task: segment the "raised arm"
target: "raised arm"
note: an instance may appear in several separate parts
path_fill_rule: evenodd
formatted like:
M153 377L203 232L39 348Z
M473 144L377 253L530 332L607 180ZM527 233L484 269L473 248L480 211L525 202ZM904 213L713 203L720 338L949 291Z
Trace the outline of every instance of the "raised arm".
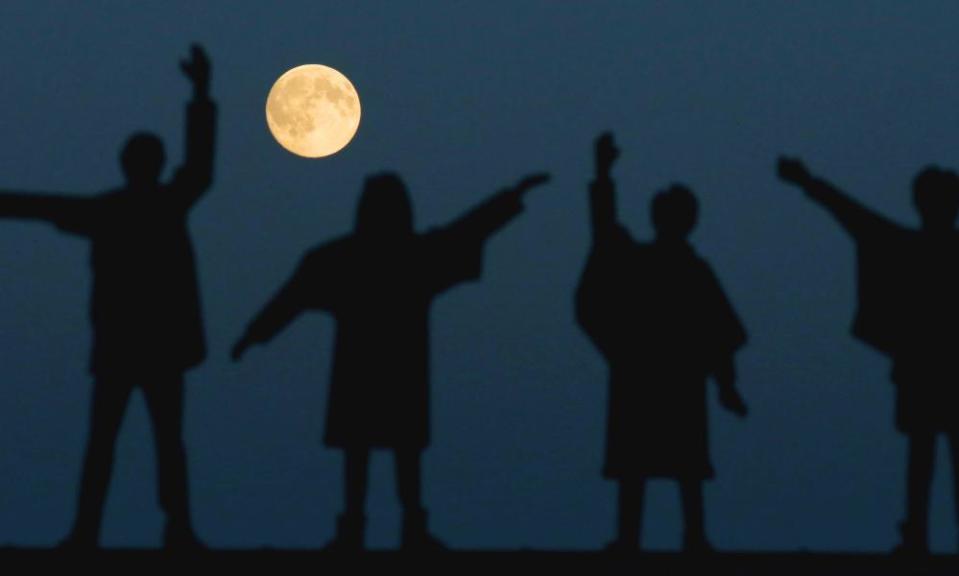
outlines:
M187 108L185 155L184 163L178 168L172 183L173 192L177 195L178 199L188 207L195 203L212 184L215 142L216 106L209 96L210 63L202 48L196 44L191 47L191 58L180 63L182 72L191 81L193 88L193 97Z
M616 159L619 155L619 150L615 144L612 133L606 131L597 140L595 146L595 178L590 186L590 209L593 243L600 242L612 236L613 232L617 226L616 217L615 186L611 176L611 169Z
M800 187L809 198L828 210L847 231L856 236L879 227L886 227L894 225L881 215L868 208L823 179L812 175L801 161L795 158L781 157L777 165L778 176L783 180Z
M491 235L504 226L522 211L523 207L522 200L528 191L549 181L550 177L549 173L537 173L524 177L515 186L501 190L475 207L452 223L448 228L474 238L483 239Z
M33 193L14 191L0 191L0 218L35 220L45 221L54 224L63 231L79 234L87 234L92 231L94 224L96 198L71 196L59 194Z

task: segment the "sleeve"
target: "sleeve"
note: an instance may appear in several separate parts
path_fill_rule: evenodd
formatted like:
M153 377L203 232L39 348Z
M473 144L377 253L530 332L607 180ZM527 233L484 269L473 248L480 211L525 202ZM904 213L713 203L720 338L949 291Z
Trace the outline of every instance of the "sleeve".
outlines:
M519 195L512 190L507 190L489 198L444 228L426 234L427 257L425 265L429 279L430 289L435 293L442 292L461 282L474 280L480 277L482 270L483 249L486 240L522 212L523 207Z
M216 120L216 106L210 99L196 99L188 104L187 111L185 150L185 161L177 170L171 183L175 199L185 208L192 206L209 188L213 182Z
M610 296L603 290L603 286L609 286L602 255L594 247L589 254L575 291L574 304L576 321L604 357L610 358L612 354L611 341L607 337L612 331L609 314L612 303Z
M102 201L100 197L74 197L63 195L20 193L9 193L0 193L0 218L39 220L49 222L65 232L82 235L90 235L95 231Z
M856 258L857 273L856 278L857 304L851 330L854 337L885 354L894 354L902 339L910 337L904 330L908 309L914 297L908 289L910 279L914 277L910 268L910 263L905 246L908 241L906 234L878 234L857 243Z
M506 189L488 198L450 224L446 229L451 233L462 237L481 242L498 231L523 211L523 207L520 194L512 189Z
M615 182L607 177L599 177L591 182L589 190L589 200L592 246L575 292L574 305L577 322L600 352L608 359L614 354L613 345L617 328L616 323L619 295L618 288L622 282L622 272L618 275L613 273L617 260L623 261L628 248L633 242L627 231L617 222L616 211Z
M628 294L631 286L638 286L642 284L639 274L643 267L638 263L639 253L635 242L624 228L614 223L610 228L607 238L600 242L594 242L576 288L574 299L574 305L576 321L600 352L609 360L615 355L615 345L623 343L621 327L625 310L632 310L633 306L626 303L635 299L635 294Z
M808 189L809 196L827 209L856 240L856 275L857 305L851 329L853 336L884 354L893 354L902 338L903 316L903 303L910 300L905 291L903 278L910 278L909 268L910 263L904 249L908 241L908 233L901 227L867 208L824 181L815 179Z
M332 277L337 276L333 270L323 270L323 252L313 252L304 257L293 274L250 323L246 331L245 338L255 343L265 343L273 338L303 312L312 308L331 308L331 296L322 284L320 274L325 273Z
M704 264L708 291L704 298L709 304L709 312L706 316L709 320L707 324L711 341L707 344L712 353L712 369L716 368L726 361L747 342L747 335L746 330L714 272Z
M893 223L867 207L824 180L816 179L811 182L806 190L809 197L830 212L843 227L858 240L888 230L898 228Z

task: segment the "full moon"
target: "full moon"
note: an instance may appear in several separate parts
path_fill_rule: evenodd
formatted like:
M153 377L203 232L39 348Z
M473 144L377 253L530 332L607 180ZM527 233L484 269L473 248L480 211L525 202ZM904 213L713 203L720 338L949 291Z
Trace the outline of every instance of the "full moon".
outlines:
M320 64L306 64L291 69L279 77L270 90L266 104L266 117L269 130L280 145L290 152L303 157L316 158L332 155L346 146L354 136L359 126L361 110L358 94L348 78L335 69Z

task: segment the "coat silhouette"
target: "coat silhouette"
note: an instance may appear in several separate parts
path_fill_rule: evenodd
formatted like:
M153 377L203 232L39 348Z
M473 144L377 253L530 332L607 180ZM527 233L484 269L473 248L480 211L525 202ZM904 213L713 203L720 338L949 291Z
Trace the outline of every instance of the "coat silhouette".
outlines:
M609 479L633 476L710 478L714 472L708 454L705 383L716 367L746 342L744 330L709 265L687 244L672 246L634 241L625 230L619 229L610 252L591 257L577 295L580 323L607 358L610 368L609 411L604 475Z
M411 520L421 513L419 499L419 453L429 445L429 307L435 297L459 283L480 278L485 240L520 213L525 190L545 180L545 176L533 177L494 196L445 227L422 233L414 232L411 204L404 184L396 174L386 173L368 177L358 206L354 233L320 245L306 254L292 276L251 323L233 351L237 359L251 344L267 342L304 310L328 311L337 323L324 438L328 446L347 450L347 490L357 487L356 503L347 502L347 515L341 519L339 541L357 547L362 545L361 523L362 493L365 488L366 454L372 447L397 450L399 491L404 505L404 543L424 542L424 520ZM403 480L411 473L417 480ZM351 465L360 472L350 474Z
M745 415L745 406L734 387L733 355L746 341L745 331L709 265L697 255L686 239L696 223L697 203L689 189L677 184L653 198L652 216L657 235L653 242L637 242L616 219L614 185L608 171L618 153L609 134L597 141L598 173L590 188L593 244L575 296L577 320L609 364L609 390L604 477L619 481L631 499L641 499L642 483L649 478L662 477L678 479L684 484L684 505L687 510L687 548L706 547L698 483L714 474L708 451L706 379L716 375L725 407ZM624 502L621 495L620 531L615 546L634 548L638 534L638 505Z
M954 356L959 344L959 235L954 226L959 207L959 178L955 173L930 166L918 173L913 186L913 199L922 221L921 229L912 230L893 222L863 205L823 179L812 176L800 161L783 157L779 164L779 177L801 187L809 198L827 210L853 238L856 244L857 282L857 306L852 324L852 335L892 359L892 378L896 393L895 425L909 440L907 517L903 525L903 551L924 552L927 546L927 510L936 434L945 433L949 437L954 460L959 463L959 420L956 407L959 403L959 388L949 383L949 375L956 373L957 365Z
M137 384L143 389L152 420L157 447L160 501L168 520L165 542L169 545L196 544L189 518L185 456L182 441L182 372L203 362L206 352L194 254L187 227L188 212L212 183L215 119L215 107L208 97L209 64L203 51L194 45L192 58L181 66L194 85L194 98L187 108L186 160L167 184L158 181L165 160L162 142L152 134L136 133L125 143L120 160L127 180L123 187L90 197L20 193L0 193L0 217L50 221L62 231L88 239L91 244L90 266L93 277L90 311L94 342L89 367L96 380L76 525L67 544L95 545L102 518L102 509L111 472L115 440L130 395Z

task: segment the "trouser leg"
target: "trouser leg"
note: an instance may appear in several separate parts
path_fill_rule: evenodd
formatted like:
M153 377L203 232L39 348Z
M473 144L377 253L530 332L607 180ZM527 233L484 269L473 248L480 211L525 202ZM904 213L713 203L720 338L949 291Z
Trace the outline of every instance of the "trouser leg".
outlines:
M953 473L953 494L955 510L957 525L959 525L959 432L952 432L948 435Z
M352 447L345 450L344 459L344 490L345 506L344 511L337 519L336 534L332 542L327 545L327 549L333 550L354 551L362 550L364 542L365 516L366 499L368 482L369 449L364 447Z
M421 451L413 449L414 450L397 450L395 457L397 490L400 501L404 510L414 510L422 508L421 483Z
M925 550L927 546L928 516L928 507L934 460L935 435L931 433L910 433L908 440L906 519L902 526L903 538L903 548Z
M369 450L365 448L350 448L345 451L344 462L345 515L351 517L363 517L365 513L366 499L368 484Z
M100 378L94 384L89 423L89 432L81 476L76 517L70 540L78 544L95 545L98 540L107 490L109 485L113 465L116 439L132 389L130 384L120 379Z
M680 488L685 528L684 546L688 550L700 550L708 548L705 532L704 523L703 481L697 480L680 480Z
M157 379L146 384L143 388L147 406L152 423L157 460L157 482L159 502L167 517L168 530L192 535L189 502L189 491L186 456L183 438L184 389L182 375L176 374L167 378Z
M422 503L421 474L421 451L417 449L398 449L395 454L397 490L403 511L403 523L401 541L402 547L408 549L431 549L438 550L446 547L428 532L428 515Z
M632 549L640 547L640 534L646 478L636 478L620 479L618 483L617 514L617 537L614 543L615 547Z

